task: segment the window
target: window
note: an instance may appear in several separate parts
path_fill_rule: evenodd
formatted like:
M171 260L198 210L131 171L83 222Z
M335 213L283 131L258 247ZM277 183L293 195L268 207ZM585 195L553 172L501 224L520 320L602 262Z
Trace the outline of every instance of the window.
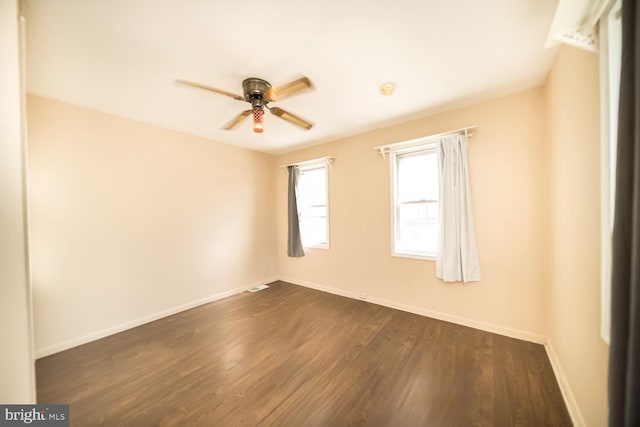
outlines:
M301 240L304 247L329 248L328 205L328 164L324 164L300 167L299 172L297 198L300 223Z
M414 148L410 151L392 153L391 161L392 169L392 193L393 223L392 227L393 255L424 259L435 259L438 251L439 239L439 196L438 157L435 145L431 145Z

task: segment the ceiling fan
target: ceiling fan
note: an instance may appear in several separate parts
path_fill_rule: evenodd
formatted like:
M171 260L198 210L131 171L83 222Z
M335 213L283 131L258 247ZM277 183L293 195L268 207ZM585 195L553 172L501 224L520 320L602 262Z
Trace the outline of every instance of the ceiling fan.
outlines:
M243 91L243 96L242 96L203 84L181 79L175 79L177 83L202 89L227 96L240 101L244 101L251 104L251 109L242 112L229 122L223 129L228 130L232 129L244 119L251 114L253 115L253 129L255 133L263 133L263 128L264 108L268 109L272 114L293 124L301 127L307 130L311 129L313 125L301 118L278 107L269 107L270 102L277 101L305 90L312 88L312 82L306 77L302 77L298 79L277 87L273 87L268 81L254 77L245 79L242 83Z

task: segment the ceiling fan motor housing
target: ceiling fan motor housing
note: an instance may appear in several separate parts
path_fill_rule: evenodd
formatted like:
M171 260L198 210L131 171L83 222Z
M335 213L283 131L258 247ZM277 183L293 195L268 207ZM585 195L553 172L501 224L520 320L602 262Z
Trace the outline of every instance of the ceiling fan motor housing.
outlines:
M271 88L271 84L263 79L257 78L247 78L242 83L244 94L245 100L251 103L254 108L258 106L262 107L267 104L270 100L264 95L266 91Z

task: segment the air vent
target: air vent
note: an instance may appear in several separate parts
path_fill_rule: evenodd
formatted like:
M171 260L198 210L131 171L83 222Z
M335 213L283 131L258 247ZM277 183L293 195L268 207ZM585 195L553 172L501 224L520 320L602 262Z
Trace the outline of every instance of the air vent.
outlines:
M259 285L253 288L249 289L248 290L248 291L253 293L269 288L269 287L270 286L262 284L264 285Z

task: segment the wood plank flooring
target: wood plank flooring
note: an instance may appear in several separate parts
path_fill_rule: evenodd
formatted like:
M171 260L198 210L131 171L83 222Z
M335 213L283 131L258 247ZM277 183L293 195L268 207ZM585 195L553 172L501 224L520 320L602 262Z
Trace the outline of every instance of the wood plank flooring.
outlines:
M38 360L36 364L38 403L69 403L71 426L342 426L551 426L572 425L543 346L276 281L268 289L255 293L242 293Z

